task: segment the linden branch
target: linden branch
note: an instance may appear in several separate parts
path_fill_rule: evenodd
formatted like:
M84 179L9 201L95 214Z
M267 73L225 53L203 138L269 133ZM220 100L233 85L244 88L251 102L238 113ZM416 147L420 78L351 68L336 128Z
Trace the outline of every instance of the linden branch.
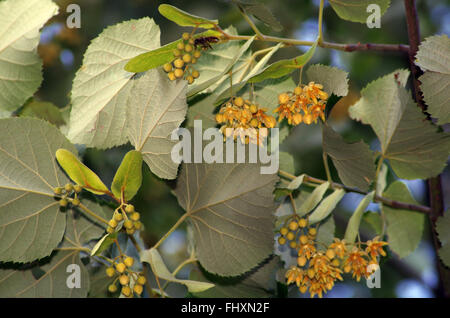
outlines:
M402 209L406 210L417 211L426 214L430 214L431 210L429 207L420 205L410 204L405 202L401 202L396 200L393 200L377 195L374 198L375 200L380 202L385 205L397 209ZM330 182L330 188L335 189L342 189L348 192L352 192L361 194L365 195L368 193L359 189L348 187L342 184L334 182ZM310 183L312 185L319 185L328 181L324 180L305 175L303 180ZM282 177L292 181L297 177L285 171L279 170L279 175Z

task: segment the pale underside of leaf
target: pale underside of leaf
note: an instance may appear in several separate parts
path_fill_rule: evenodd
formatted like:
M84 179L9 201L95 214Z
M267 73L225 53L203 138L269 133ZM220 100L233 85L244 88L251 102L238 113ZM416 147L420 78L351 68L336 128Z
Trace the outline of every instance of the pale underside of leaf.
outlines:
M427 112L431 114L432 117L438 119L437 124L442 125L450 122L450 74L438 73L439 72L426 71L419 79L421 83L421 87L427 107Z
M439 217L436 223L436 230L438 234L439 240L441 243L441 247L439 250L439 255L444 264L448 267L450 267L450 210L447 210L444 214L444 216Z
M416 59L415 63L424 71L432 71L441 73L450 74L450 38L445 34L432 36L427 38L420 44L419 49L416 55Z
M55 153L58 148L63 147L76 153L76 149L56 128L41 120L26 118L13 118L0 120L0 181L0 261L27 262L50 255L51 252L61 241L66 223L65 216L60 210L58 202L54 198L53 187L63 186L69 181L56 162Z
M236 276L248 271L256 266L271 254L273 243L273 237L272 233L275 207L272 194L277 177L273 175L266 175L260 174L260 164L184 164L179 178L175 193L181 206L185 209L193 225L197 256L203 267L210 272L225 276Z
M85 144L91 147L108 148L123 144L127 141L125 128L126 112L126 102L130 95L130 81L134 73L125 72L124 66L131 58L159 47L159 40L160 32L158 27L152 19L144 18L139 20L131 20L106 28L89 46L84 57L83 65L77 73L73 82L72 97L72 108L68 136L74 143Z
M170 82L162 70L155 69L147 72L133 80L131 91L134 92L127 102L127 131L128 137L135 149L141 152L144 160L154 174L161 178L168 179L173 179L176 177L179 164L173 161L171 155L172 148L179 141L171 139L172 132L179 127L184 120L187 111L186 94L187 81Z
M24 103L27 99L33 95L40 85L42 81L42 62L37 53L37 48L39 41L39 31L49 18L57 14L58 8L51 0L8 0L0 2L0 108L9 111L14 111Z

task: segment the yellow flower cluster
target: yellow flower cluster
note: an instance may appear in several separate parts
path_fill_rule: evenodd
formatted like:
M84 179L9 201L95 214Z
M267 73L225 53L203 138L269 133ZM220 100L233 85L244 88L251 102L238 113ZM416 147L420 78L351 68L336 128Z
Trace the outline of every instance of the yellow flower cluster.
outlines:
M316 123L319 117L325 122L325 110L328 94L322 91L323 87L321 84L317 84L311 81L308 85L301 85L296 87L293 92L283 93L278 96L279 106L273 111L279 113L279 122L286 118L290 125L297 125L303 122L308 125L312 123Z
M111 266L106 269L106 275L111 278L117 276L113 283L108 286L108 291L111 293L115 293L118 289L116 283L118 280L121 286L121 294L127 297L133 297L135 294L139 296L143 293L143 285L147 282L144 274L135 272L130 269L134 263L134 258L123 255L120 255L121 262L115 263Z
M201 51L195 48L195 41L193 37L188 33L183 33L181 41L177 45L177 47L173 51L174 60L170 63L163 64L163 68L166 73L168 73L168 78L172 81L178 78L183 78L188 81L188 84L192 84L200 75L199 72L192 67L202 55Z
M241 97L234 97L222 105L215 117L216 122L222 125L220 129L222 133L225 137L232 137L235 139L239 137L242 143L252 143L261 144L263 138L267 137L268 133L266 128L273 128L276 124L276 119L272 116L266 114L267 109L260 107L255 103L245 100ZM227 128L232 128L232 130L227 130Z
M140 213L135 211L134 206L130 204L126 204L125 207L121 206L116 209L112 217L108 222L107 233L111 234L111 233L115 232L119 229L119 225L123 222L122 224L125 229L127 234L132 235L137 230L141 230L142 224L140 221Z
M321 297L327 292L333 288L336 280L343 280L342 274L352 272L352 277L359 281L361 277L367 278L372 274L367 271L368 265L373 264L378 265L377 256L387 256L382 247L388 243L380 241L378 237L364 243L350 244L342 240L335 238L333 243L321 251L317 247L323 243L317 241L317 227L308 227L308 220L303 218L299 219L295 216L289 222L287 226L283 226L280 230L281 235L278 239L279 245L285 245L289 240L289 247L297 251L297 266L293 266L287 270L285 277L288 285L295 282L301 293L305 293L309 291L311 297L317 295ZM361 249L362 244L366 245L365 250Z

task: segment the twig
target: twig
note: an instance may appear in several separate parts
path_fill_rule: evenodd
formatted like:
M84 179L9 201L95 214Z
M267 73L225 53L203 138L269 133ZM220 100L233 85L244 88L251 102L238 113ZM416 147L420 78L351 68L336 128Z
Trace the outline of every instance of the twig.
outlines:
M420 213L431 214L431 209L425 206L412 204L407 203L389 199L381 196L375 195L375 200L393 208L397 209L401 209L422 212ZM348 192L352 192L366 195L368 193L356 188L351 188L339 183L334 182L330 183L330 189L342 189ZM327 181L305 175L303 181L309 181L313 183L320 184L327 182ZM293 180L297 177L279 169L279 175L290 180Z

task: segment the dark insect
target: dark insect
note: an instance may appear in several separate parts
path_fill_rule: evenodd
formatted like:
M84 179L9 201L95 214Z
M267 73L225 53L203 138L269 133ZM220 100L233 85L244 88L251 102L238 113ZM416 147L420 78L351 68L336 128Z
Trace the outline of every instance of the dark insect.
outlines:
M196 49L198 47L196 46L200 46L204 49L206 49L208 48L212 49L210 43L217 43L219 40L219 38L212 36L210 37L202 37L195 39L194 45Z

